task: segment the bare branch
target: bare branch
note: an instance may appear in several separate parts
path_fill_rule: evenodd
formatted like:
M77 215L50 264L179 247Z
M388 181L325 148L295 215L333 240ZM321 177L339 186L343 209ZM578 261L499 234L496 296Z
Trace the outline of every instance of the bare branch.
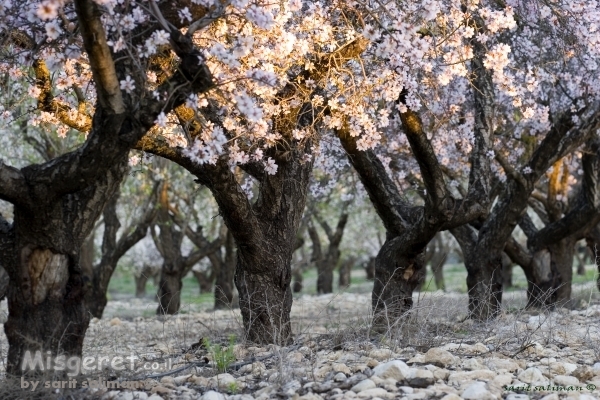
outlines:
M225 13L225 9L231 4L231 0L220 0L214 2L209 11L201 18L195 21L189 26L186 36L191 37L197 31L206 27L218 19L222 17Z
M75 5L80 24L79 24L81 31L85 48L88 54L91 68L96 86L98 102L101 106L115 114L122 114L125 110L122 95L114 64L103 27L100 18L100 11L96 3L91 0L75 0Z
M523 186L527 186L527 182L521 173L518 172L506 159L503 155L498 152L495 154L495 158L502 167L506 174L508 176L516 181Z

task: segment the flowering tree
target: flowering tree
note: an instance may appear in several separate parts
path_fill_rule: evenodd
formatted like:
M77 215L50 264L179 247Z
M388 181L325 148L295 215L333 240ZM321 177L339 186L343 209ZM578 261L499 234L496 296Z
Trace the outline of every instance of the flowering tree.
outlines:
M556 162L548 175L545 191L538 186L534 191L528 203L544 226L539 229L528 214L524 214L519 221L519 225L527 237L527 246L523 247L512 237L507 243L505 249L509 256L524 269L528 282L528 306L552 306L557 304L566 305L571 299L571 283L573 272L573 261L576 242L590 234L600 220L598 190L598 184L600 156L597 139L587 143L580 159L576 157L564 158ZM571 190L577 181L581 181L578 190Z
M75 150L45 162L17 168L0 161L0 199L14 204L14 221L10 225L3 221L0 242L0 254L11 281L8 294L9 316L4 328L9 342L8 373L17 375L25 350L41 350L80 356L89 317L83 301L84 288L79 260L80 249L105 205L113 196L128 169L128 151L153 126L159 115L185 103L191 93L204 93L213 86L212 77L190 38L176 30L166 35L160 32L148 14L135 20L141 30L136 36L137 40L148 38L150 44L170 42L179 59L178 68L157 88L168 96L154 97L143 84L132 84L126 72L138 69L134 57L115 57L114 39L123 36L123 29L115 29L109 16L120 15L114 3L99 4L88 0L78 0L71 3L57 1L5 3L1 14L4 39L2 72L31 84L20 87L36 100L38 111L29 123L56 124L59 134L66 134L70 128L87 131L87 141ZM212 20L216 16L205 12L197 26ZM22 117L9 108L8 118ZM50 72L60 70L55 81ZM131 14L128 3L123 11Z
M376 42L362 55L366 68L376 69L386 84L380 99L386 100L383 115L391 116L388 132L382 129L382 140L388 146L364 152L370 146L363 136L353 132L356 122L351 119L342 120L337 127L338 136L360 176L388 232L388 239L377 259L379 277L375 283L373 303L376 316L379 310L392 320L410 306L413 290L423 276L422 253L427 243L439 229L452 229L466 256L471 317L486 319L498 313L502 291L501 252L523 212L536 183L555 162L576 149L596 132L598 114L597 95L599 87L594 72L597 67L597 35L594 21L598 13L597 4L561 2L470 2L427 1L419 3L364 4L370 11L365 35ZM415 208L409 183L422 182L424 205ZM405 138L395 135L398 126L405 132ZM460 183L466 181L469 185L466 191ZM539 30L549 33L540 37ZM491 213L487 208L495 202Z

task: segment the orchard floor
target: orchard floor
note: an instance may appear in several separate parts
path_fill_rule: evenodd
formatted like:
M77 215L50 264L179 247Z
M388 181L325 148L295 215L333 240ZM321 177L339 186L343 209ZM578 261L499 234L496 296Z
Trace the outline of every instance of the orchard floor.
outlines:
M240 400L263 399L528 399L600 399L600 297L592 282L574 285L575 309L522 310L526 298L521 290L504 293L504 313L497 320L483 325L466 319L467 295L459 292L424 291L415 295L415 310L402 322L392 323L382 334L370 331L370 283L366 280L355 284L348 290L329 295L298 295L291 310L295 343L289 346L258 346L244 342L244 332L239 310L212 310L209 302L186 304L179 316L159 317L152 315L157 305L150 296L142 300L114 292L102 320L92 320L84 345L84 356L95 362L100 358L130 357L121 372L108 367L74 378L75 389L51 389L61 383L49 377L34 390L0 377L0 399L153 399L229 399ZM0 370L4 370L8 344L2 331L0 335ZM234 342L231 359L215 363L228 355L223 347ZM0 304L0 323L6 319L6 301ZM208 347L201 345L206 339L210 342ZM40 388L47 382L50 389Z

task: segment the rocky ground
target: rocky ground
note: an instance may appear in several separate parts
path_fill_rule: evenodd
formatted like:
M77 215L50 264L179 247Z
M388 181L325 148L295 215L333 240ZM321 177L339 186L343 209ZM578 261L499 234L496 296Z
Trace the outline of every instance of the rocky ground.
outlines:
M404 322L392 325L384 333L372 334L369 328L370 295L350 293L319 296L303 296L295 299L292 315L295 342L286 347L272 346L259 347L243 341L243 330L239 311L188 310L186 314L164 318L129 317L156 307L152 300L111 301L103 319L91 321L83 354L90 357L136 356L135 367L119 372L104 367L100 373L76 377L76 389L31 389L4 380L0 398L129 399L202 399L206 400L297 399L511 399L600 399L600 306L592 286L578 288L579 307L573 310L561 308L554 311L522 311L523 294L511 294L504 298L505 311L498 320L487 324L478 324L466 319L467 295L436 292L416 296L414 312ZM1 359L6 360L7 343L3 332L0 336ZM226 357L230 339L234 342L231 360L215 361ZM122 387L142 386L133 391ZM0 307L0 313L6 313L4 302Z

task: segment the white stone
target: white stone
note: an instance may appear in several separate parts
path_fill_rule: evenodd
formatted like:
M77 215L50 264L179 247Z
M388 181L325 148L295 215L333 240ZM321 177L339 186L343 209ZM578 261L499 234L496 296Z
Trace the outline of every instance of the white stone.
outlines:
M151 396L146 399L148 400L164 400L163 397L160 396L156 394L155 394L151 395ZM215 399L218 400L222 400L220 397L219 399ZM209 398L208 400L210 400Z
M144 392L138 391L134 391L136 392L133 392L134 399L139 400L146 400L148 399L148 395Z
M462 394L462 398L466 400L496 400L496 396L495 396L487 390L485 382L475 382L466 388Z
M476 371L463 372L465 371L451 373L448 377L448 384L451 385L455 384L459 384L470 381L481 380L492 380L497 374L492 371L488 370L480 370Z
M559 398L558 394L554 393L547 395L541 398L541 400L559 400Z
M509 374L500 374L502 375L498 375L493 378L492 382L501 387L502 387L506 385L510 385L513 379L513 375Z
M462 368L468 370L479 370L488 369L488 368L480 363L478 359L472 358L468 359L467 359L462 362Z
M317 394L313 393L308 393L304 395L299 397L298 396L298 400L322 400L323 398L323 397Z
M509 372L515 371L520 367L517 363L513 361L508 359L496 358L492 358L486 361L487 366L491 369L496 371L501 370L505 370Z
M211 390L203 394L203 397L202 395L201 400L226 400L226 397L222 394L218 392Z
M414 389L412 387L406 386L402 386L398 388L401 389L399 390L406 394L410 394L414 393Z
M424 358L426 363L430 363L436 365L445 367L453 364L457 362L457 358L447 351L440 348L430 348L425 354Z
M408 363L406 364L411 364L416 363L421 364L425 364L425 356L422 354L417 354L406 362Z
M350 375L352 375L352 372L348 366L344 364L340 363L334 363L333 366L333 371L336 372L340 372L345 374L349 376Z
M340 372L336 374L333 379L336 382L342 382L346 380L346 375L344 373Z
M518 374L518 379L523 382L531 384L533 383L542 382L547 380L539 369L535 367L531 367Z
M121 392L113 399L118 400L133 400L134 398L134 397L132 392Z
M441 398L440 400L462 400L462 398L456 394L452 393L450 394L448 394Z
M188 375L184 375L177 377L176 376L173 380L173 383L178 386L182 385L184 383L193 375L189 374L186 374Z
M370 379L366 379L361 381L352 387L351 390L352 391L356 393L362 392L362 391L374 388L376 387L375 383Z
M580 384L579 380L576 377L563 375L557 375L552 378L552 379L555 385L565 386L578 385Z
M392 378L398 381L404 380L410 373L410 368L403 362L399 360L394 360L383 364L381 364L374 368L374 376L384 379L388 378Z
M565 375L569 375L577 369L578 365L573 363L563 362L565 363L562 363L565 369Z
M393 353L391 350L387 349L374 349L376 350L372 350L369 354L369 357L379 361L386 361L393 357Z
M222 373L224 374L219 374L214 377L209 378L209 386L212 387L217 387L221 389L228 389L230 385L235 384L237 384L236 380L231 374L227 373Z
M376 397L386 398L390 397L388 392L384 389L380 388L375 388L371 389L365 390L356 395L360 398L367 399L372 399Z

